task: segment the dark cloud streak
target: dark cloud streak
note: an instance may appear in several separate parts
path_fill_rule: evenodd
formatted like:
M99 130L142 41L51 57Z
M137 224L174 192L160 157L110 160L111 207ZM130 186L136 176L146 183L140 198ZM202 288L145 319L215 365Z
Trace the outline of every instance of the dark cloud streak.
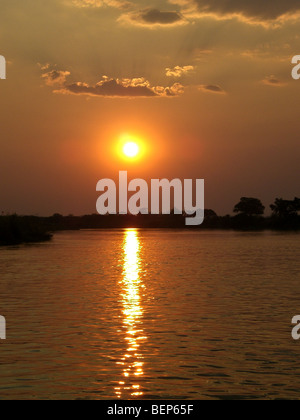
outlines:
M287 14L291 14L300 11L300 5L299 0L246 0L192 0L185 2L188 4L190 3L196 5L199 12L204 13L209 13L221 15L240 14L246 17L261 20L275 20Z

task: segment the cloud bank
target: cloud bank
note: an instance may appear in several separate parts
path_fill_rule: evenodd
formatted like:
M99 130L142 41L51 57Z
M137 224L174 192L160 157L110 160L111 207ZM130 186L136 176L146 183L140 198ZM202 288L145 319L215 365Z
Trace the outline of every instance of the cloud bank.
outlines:
M166 87L160 86L151 86L150 82L144 78L122 79L116 79L105 76L95 85L90 85L84 82L67 83L67 77L70 76L70 72L66 71L51 70L51 71L44 73L42 76L47 86L54 86L55 88L54 93L93 96L115 98L133 98L176 97L184 92L184 88L180 83L175 83L171 86Z

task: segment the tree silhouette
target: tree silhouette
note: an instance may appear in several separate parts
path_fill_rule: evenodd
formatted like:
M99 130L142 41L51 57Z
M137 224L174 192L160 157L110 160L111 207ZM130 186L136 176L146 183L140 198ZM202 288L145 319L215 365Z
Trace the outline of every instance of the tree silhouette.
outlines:
M262 203L259 199L253 198L242 197L240 201L234 208L234 213L237 213L242 215L251 217L252 216L256 216L263 215L265 210L265 208Z
M281 198L276 198L275 203L271 205L270 206L274 216L287 219L288 218L297 216L299 211L300 211L300 199L296 197L294 200L285 200Z

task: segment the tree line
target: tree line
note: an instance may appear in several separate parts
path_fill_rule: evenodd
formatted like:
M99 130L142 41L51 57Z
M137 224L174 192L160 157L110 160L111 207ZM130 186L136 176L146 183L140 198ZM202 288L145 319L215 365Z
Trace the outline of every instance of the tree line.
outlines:
M98 214L94 214L82 216L65 216L58 214L48 217L5 215L0 216L0 245L11 245L30 242L40 242L50 240L53 232L65 230L96 229L131 228L149 228L214 229L257 230L300 230L300 199L296 197L292 200L285 200L281 198L277 198L274 203L270 205L272 216L264 217L266 208L258 198L242 197L233 210L234 216L218 216L216 212L210 209L206 209L204 223L199 226L186 228L185 223L185 215L177 215L173 213L169 215L113 215L102 216Z
M300 211L300 198L295 197L294 200L285 200L281 198L276 198L275 203L270 205L272 212L273 216L283 219L293 218L298 216ZM234 208L234 213L240 214L251 217L252 216L259 216L264 215L265 211L265 207L259 199L255 198L251 198L243 197L240 201Z
M267 229L280 230L300 230L300 199L296 197L292 200L288 200L280 198L276 198L275 202L270 205L271 215L272 216L264 217L266 209L261 200L256 198L242 197L239 202L234 207L233 211L235 215L234 217L230 216L220 217L210 211L207 212L204 226L212 228L216 227L221 228L228 228L246 230L263 230Z

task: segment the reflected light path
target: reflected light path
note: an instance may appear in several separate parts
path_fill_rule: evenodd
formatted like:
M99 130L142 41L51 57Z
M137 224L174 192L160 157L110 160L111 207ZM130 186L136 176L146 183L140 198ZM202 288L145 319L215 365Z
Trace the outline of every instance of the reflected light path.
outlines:
M126 229L123 245L123 277L120 283L123 308L123 324L126 331L126 352L124 356L118 364L122 369L122 379L115 391L118 398L137 398L143 396L139 379L144 375L144 366L142 350L141 349L142 345L147 339L142 328L142 324L143 310L141 298L143 290L145 287L142 283L140 274L141 272L141 256L140 258L141 247L137 229Z

